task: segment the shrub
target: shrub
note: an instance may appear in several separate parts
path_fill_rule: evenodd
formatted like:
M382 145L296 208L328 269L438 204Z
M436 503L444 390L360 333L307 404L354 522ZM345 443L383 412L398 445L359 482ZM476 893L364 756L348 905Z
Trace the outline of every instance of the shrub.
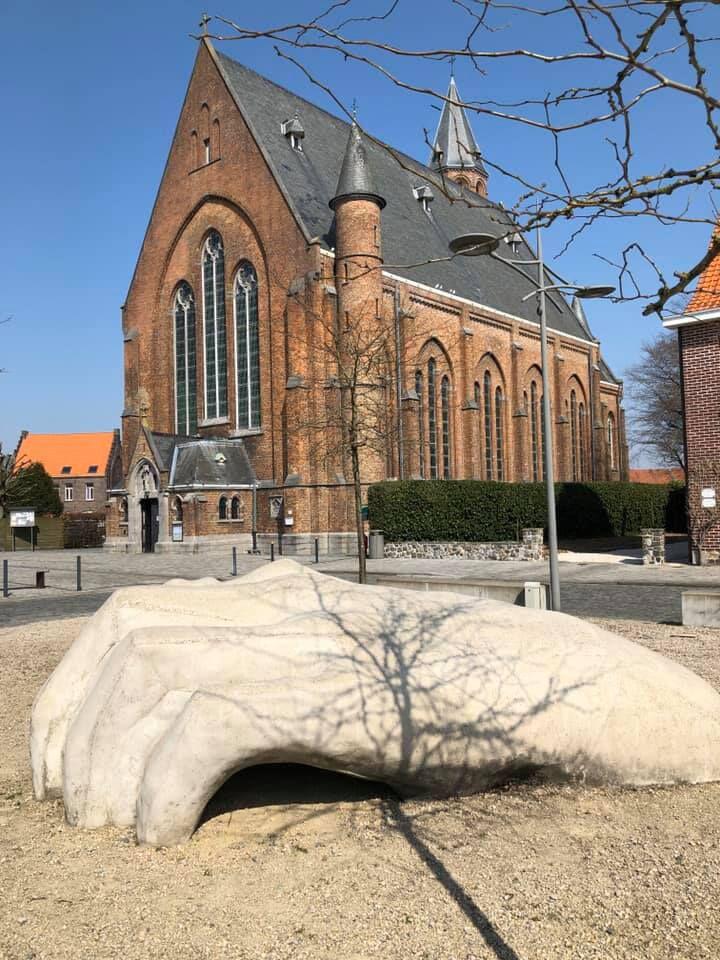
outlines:
M417 540L485 542L518 539L521 528L546 526L547 518L545 485L541 483L506 483L470 480L448 481L390 481L373 485L368 490L369 526L382 530L389 541ZM555 486L559 536L569 539L608 536L620 536L638 532L641 527L661 527L674 532L685 531L684 487L616 482L593 482L589 483L560 483Z

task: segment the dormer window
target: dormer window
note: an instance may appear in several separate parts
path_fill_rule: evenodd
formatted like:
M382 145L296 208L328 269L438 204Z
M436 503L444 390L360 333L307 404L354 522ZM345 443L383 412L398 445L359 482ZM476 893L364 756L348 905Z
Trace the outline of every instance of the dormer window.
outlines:
M425 214L431 215L430 204L434 199L434 195L429 185L424 184L420 186L413 188L413 194L420 203Z
M88 473L91 474L96 474L98 471L98 465L90 465L88 468Z
M505 242L510 248L513 254L517 254L519 249L522 244L522 239L521 235L517 232L505 237Z
M70 474L71 472L71 466L63 466L61 469L61 474Z
M292 119L285 121L281 125L281 132L288 140L292 149L299 152L303 151L302 141L305 136L305 132L297 114Z

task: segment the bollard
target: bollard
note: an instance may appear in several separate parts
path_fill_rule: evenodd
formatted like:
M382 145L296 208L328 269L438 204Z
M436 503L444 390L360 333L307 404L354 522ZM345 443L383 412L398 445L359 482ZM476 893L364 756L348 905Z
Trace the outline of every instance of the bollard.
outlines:
M232 548L232 576L235 577L237 576L237 549L234 545Z
M319 538L315 538L314 543L315 559L315 563L318 564L319 562Z
M9 562L6 558L3 561L3 597L9 597Z
M270 561L274 563L274 544L272 541L270 544Z
M81 558L79 554L76 558L76 590L81 592Z

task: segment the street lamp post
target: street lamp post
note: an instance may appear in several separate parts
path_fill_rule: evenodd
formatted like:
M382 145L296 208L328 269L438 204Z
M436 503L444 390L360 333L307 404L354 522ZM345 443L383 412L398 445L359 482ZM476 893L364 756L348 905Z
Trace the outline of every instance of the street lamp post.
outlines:
M460 236L449 242L450 249L453 254L467 256L491 256L516 270L527 280L532 282L532 278L520 265L537 266L538 278L536 288L521 299L537 298L540 323L541 363L543 398L544 477L546 487L548 526L548 540L551 606L554 611L561 611L560 583L558 559L557 526L554 481L554 451L552 430L546 316L546 293L551 290L571 290L580 298L588 299L608 296L616 289L611 286L584 286L566 283L548 284L543 258L541 231L537 227L537 257L533 260L510 260L496 254L501 238L488 234L469 234Z

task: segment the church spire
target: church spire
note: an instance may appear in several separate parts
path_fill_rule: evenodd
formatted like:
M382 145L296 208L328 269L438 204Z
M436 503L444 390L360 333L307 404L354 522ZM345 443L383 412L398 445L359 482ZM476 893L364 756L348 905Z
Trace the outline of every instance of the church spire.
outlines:
M487 196L487 184L488 174L482 162L481 152L474 135L459 94L454 76L451 75L449 87L433 144L430 165L436 168L445 176L483 196Z

